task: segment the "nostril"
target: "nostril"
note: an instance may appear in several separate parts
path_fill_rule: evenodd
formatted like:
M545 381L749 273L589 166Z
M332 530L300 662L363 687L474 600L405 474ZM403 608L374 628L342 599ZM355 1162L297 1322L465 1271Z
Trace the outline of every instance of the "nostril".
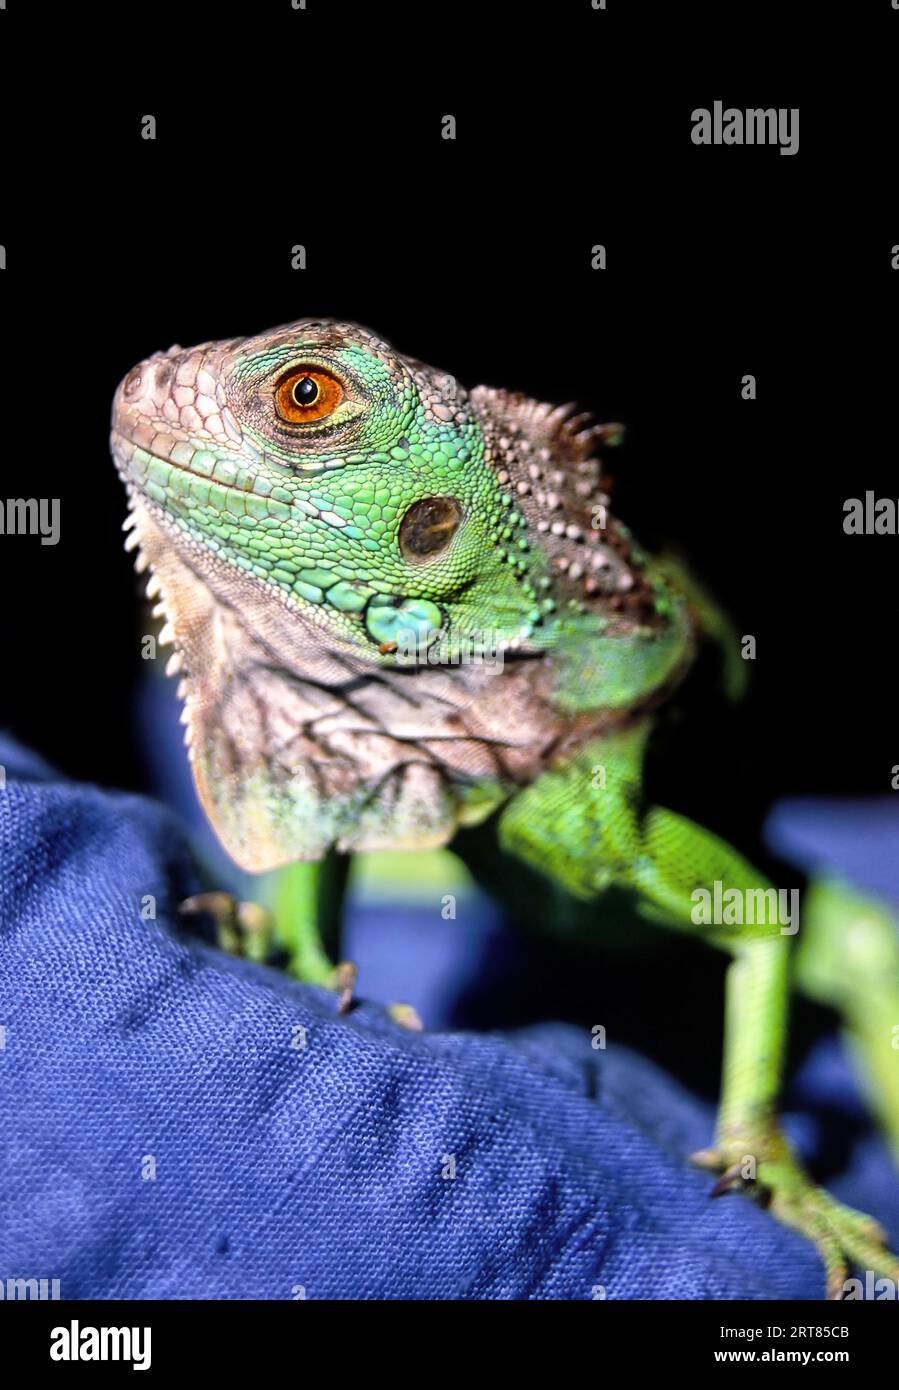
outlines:
M135 368L125 379L123 385L123 394L125 397L132 398L140 393L142 381L142 376L139 370Z

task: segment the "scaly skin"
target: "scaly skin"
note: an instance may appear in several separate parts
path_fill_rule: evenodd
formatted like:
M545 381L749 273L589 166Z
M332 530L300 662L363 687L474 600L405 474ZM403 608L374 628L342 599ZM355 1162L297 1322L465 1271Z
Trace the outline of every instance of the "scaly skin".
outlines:
M201 799L224 845L241 866L255 873L283 867L282 902L296 904L304 925L284 931L299 973L320 981L326 966L314 938L316 863L338 851L432 847L493 816L500 846L579 899L600 902L610 887L630 893L661 921L696 932L731 953L722 1100L714 1151L697 1157L730 1183L745 1174L750 1156L775 1214L813 1239L824 1257L830 1295L838 1294L849 1259L899 1279L899 1268L872 1223L840 1206L808 1180L777 1128L775 1112L785 1044L789 942L776 924L735 928L694 926L692 892L717 882L742 891L767 887L764 878L722 840L642 797L642 764L656 706L676 688L703 633L727 644L726 624L688 577L644 553L610 511L595 450L619 431L517 395L480 387L470 391L355 325L305 319L260 336L157 354L130 371L115 396L111 449L132 501L129 522L176 651L169 669L180 671L191 760Z

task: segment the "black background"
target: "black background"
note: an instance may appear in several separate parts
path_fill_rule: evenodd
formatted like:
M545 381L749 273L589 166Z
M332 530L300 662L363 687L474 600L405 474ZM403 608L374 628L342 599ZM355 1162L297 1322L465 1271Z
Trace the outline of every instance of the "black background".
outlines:
M158 348L260 331L308 313L367 322L402 349L459 376L580 405L629 425L628 445L610 458L616 510L649 546L673 541L759 646L745 731L713 763L717 780L759 804L782 792L885 792L898 755L893 678L898 537L845 537L842 504L847 496L898 496L894 439L897 211L895 58L899 16L887 1L833 17L759 4L725 21L711 7L591 5L374 6L310 0L307 13L267 0L241 10L168 4L83 12L11 9L2 15L5 176L0 232L9 263L0 280L4 332L2 495L61 498L61 543L52 549L32 537L0 537L3 607L0 721L74 777L139 788L146 774L131 715L147 609L119 530L126 508L106 443L112 390L132 364ZM692 109L725 105L801 107L800 152L691 144ZM709 789L690 761L681 766L679 807L695 813ZM725 714L702 717L705 747L725 740ZM758 401L741 400L741 377L757 376ZM591 270L593 244L607 246L608 270ZM308 270L291 270L293 244L306 246ZM156 142L141 139L142 115L156 115ZM457 118L456 142L440 138L445 113Z

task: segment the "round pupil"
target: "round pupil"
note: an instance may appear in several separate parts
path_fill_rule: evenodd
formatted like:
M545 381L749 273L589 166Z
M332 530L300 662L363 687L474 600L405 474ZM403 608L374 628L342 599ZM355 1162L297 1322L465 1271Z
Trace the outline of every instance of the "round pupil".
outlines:
M306 376L297 382L293 389L293 398L299 406L309 406L315 402L319 394L319 385L310 377Z

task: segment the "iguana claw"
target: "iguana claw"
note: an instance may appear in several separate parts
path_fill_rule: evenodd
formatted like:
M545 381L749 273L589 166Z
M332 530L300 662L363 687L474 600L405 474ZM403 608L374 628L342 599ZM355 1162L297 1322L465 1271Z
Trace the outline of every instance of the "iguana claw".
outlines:
M827 1299L838 1300L843 1298L851 1264L899 1283L899 1258L886 1247L887 1234L873 1218L838 1201L809 1178L781 1134L775 1130L765 1134L755 1145L744 1135L741 1140L730 1138L713 1149L702 1150L690 1156L692 1164L721 1173L710 1194L717 1197L738 1183L754 1188L767 1199L767 1209L779 1220L813 1242L825 1265Z
M411 1031L423 1031L424 1026L420 1016L417 1011L412 1005L401 1003L395 1003L388 1006L387 1012L389 1017L400 1026Z
M352 961L342 961L335 967L333 987L339 992L338 1013L342 1015L348 1013L352 1005L355 985L357 978L357 967Z

